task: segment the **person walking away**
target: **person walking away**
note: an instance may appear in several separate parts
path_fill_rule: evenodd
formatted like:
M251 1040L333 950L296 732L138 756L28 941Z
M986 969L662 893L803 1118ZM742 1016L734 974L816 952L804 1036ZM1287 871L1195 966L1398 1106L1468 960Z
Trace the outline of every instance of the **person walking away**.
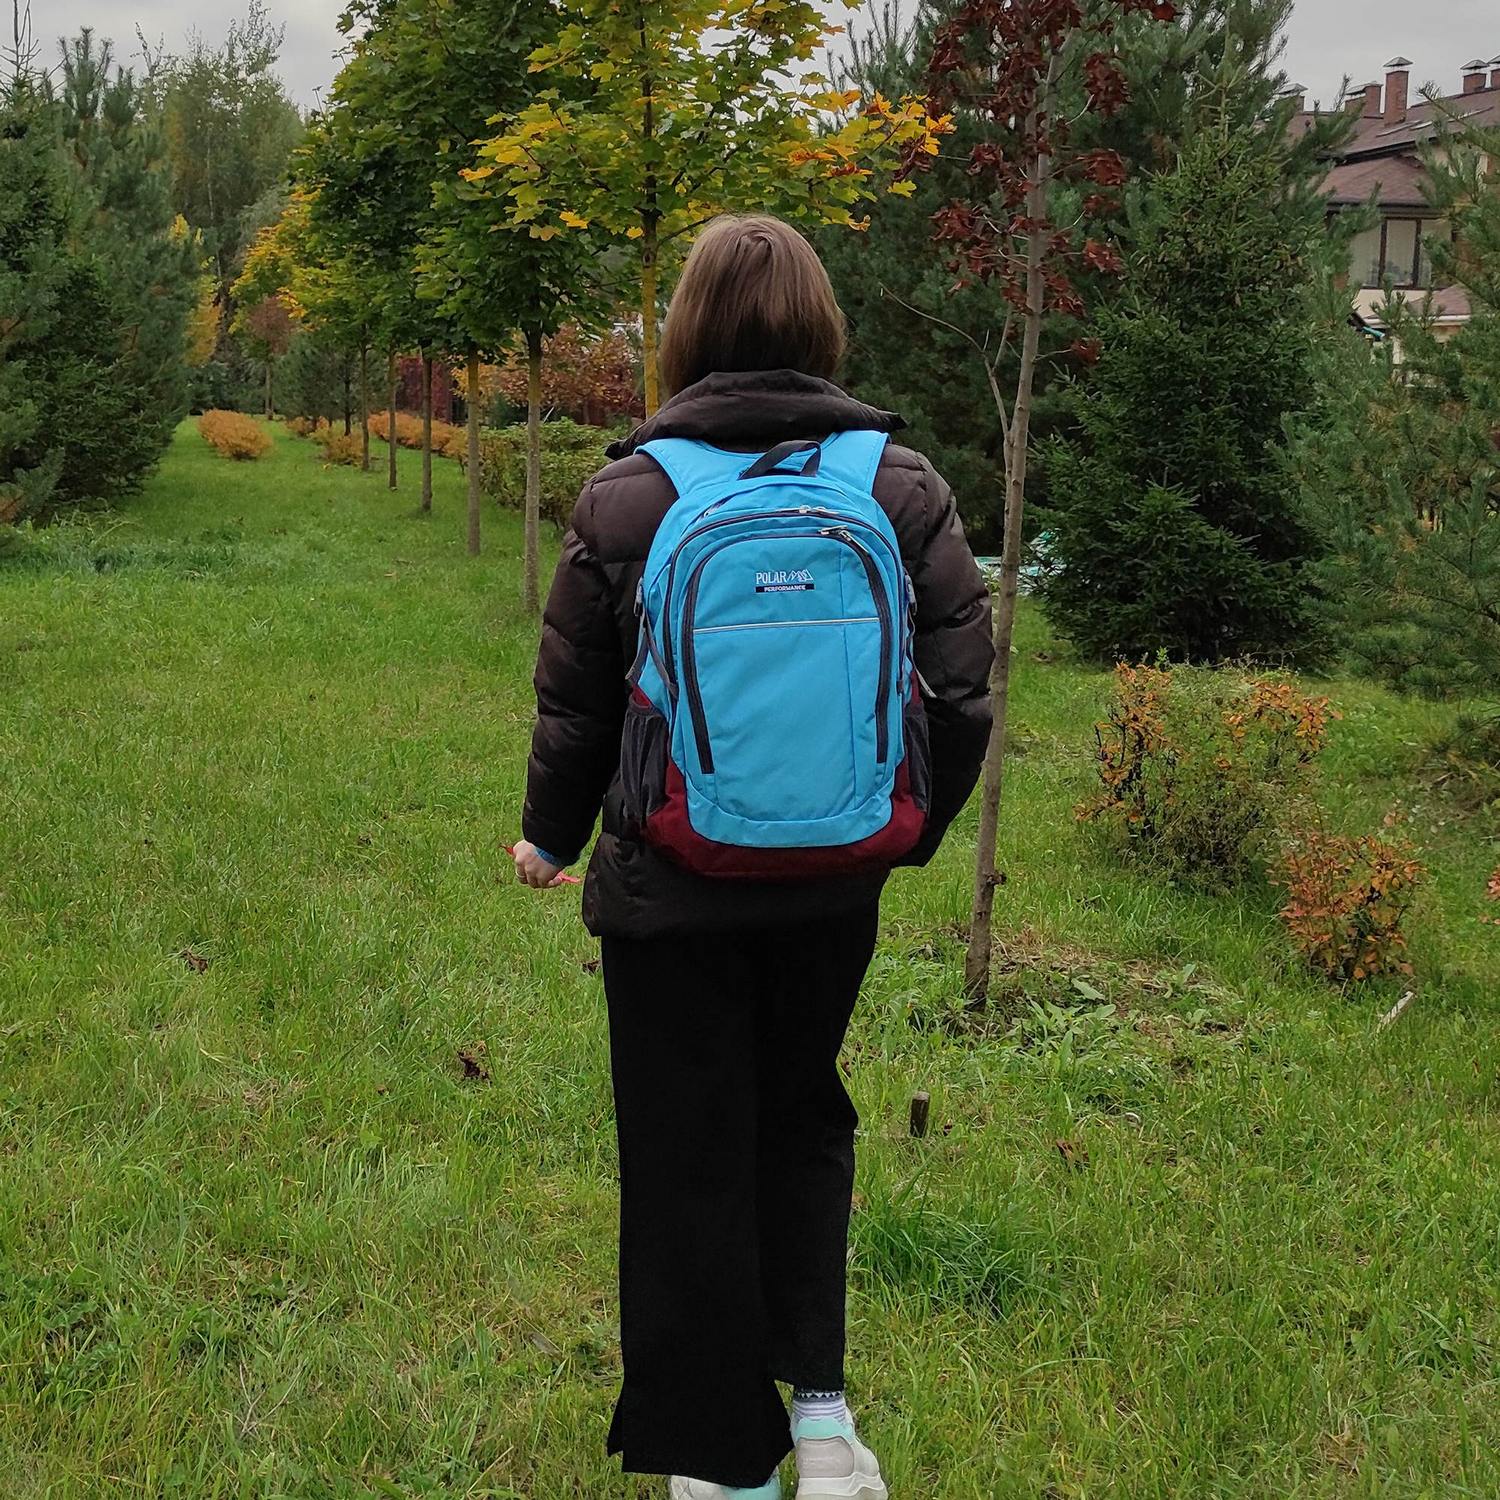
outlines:
M516 873L528 886L554 887L603 819L582 892L585 925L601 939L621 1172L620 1295L624 1381L607 1442L628 1472L669 1475L672 1500L775 1500L780 1462L795 1448L799 1500L886 1500L878 1461L859 1438L844 1396L846 1261L857 1118L838 1072L839 1051L876 941L880 892L892 867L927 863L975 784L989 733L989 604L948 487L922 455L888 441L902 419L859 402L831 383L844 349L844 320L821 262L801 235L775 219L721 217L701 233L666 318L660 361L670 400L620 443L579 497L548 599L536 672L537 715ZM776 1382L792 1387L791 1424Z

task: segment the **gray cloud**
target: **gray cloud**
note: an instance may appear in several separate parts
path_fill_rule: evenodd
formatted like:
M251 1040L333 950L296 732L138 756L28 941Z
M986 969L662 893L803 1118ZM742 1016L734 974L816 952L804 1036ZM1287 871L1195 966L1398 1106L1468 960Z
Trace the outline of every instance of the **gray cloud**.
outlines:
M1487 59L1500 54L1500 15L1493 0L1431 0L1417 9L1406 0L1298 0L1284 65L1294 81L1307 85L1309 96L1331 104L1346 73L1355 84L1382 77L1386 60L1399 53L1414 60L1413 86L1429 81L1456 92L1462 65L1477 56ZM153 44L163 39L170 50L179 50L189 29L196 26L210 43L221 40L229 20L242 12L243 5L225 0L33 0L34 27L50 62L56 37L87 25L115 39L120 56L136 53L136 22ZM342 43L335 26L342 0L268 0L272 16L287 29L280 70L296 100L305 106L312 105L338 69L336 54Z
M1408 0L1298 0L1283 64L1293 80L1307 86L1310 98L1331 105L1346 74L1353 85L1383 80L1386 62L1399 54L1412 60L1412 93L1427 82L1435 83L1445 94L1459 91L1462 67L1477 56L1486 60L1500 55L1500 10L1493 0L1429 0L1417 7Z

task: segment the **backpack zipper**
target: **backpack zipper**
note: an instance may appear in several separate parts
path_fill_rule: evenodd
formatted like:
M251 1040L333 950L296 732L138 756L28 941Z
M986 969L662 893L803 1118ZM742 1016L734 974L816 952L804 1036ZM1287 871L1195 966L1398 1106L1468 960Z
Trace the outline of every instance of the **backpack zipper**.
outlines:
M889 598L873 554L846 529L841 527L826 529L822 534L841 540L857 553L865 570L868 584L875 602L881 630L881 653L882 667L877 693L876 710L877 764L885 765L889 755L890 662L893 655L894 629Z

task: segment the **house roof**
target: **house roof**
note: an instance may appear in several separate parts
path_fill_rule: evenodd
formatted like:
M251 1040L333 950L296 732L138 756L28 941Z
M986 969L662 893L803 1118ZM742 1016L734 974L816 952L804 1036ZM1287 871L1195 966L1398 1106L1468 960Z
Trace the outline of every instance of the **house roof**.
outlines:
M1500 87L1491 87L1468 94L1451 95L1432 103L1418 95L1401 121L1389 125L1378 112L1361 116L1324 183L1332 208L1360 206L1374 197L1383 209L1425 211L1429 206L1423 187L1427 177L1418 153L1421 146L1438 139L1443 132L1457 124L1500 127ZM1303 112L1292 119L1293 133L1299 135L1311 129L1318 117L1314 112ZM1351 98L1364 91L1353 90Z
M1471 315L1471 302L1466 289L1456 286L1448 286L1426 292L1408 289L1396 293L1411 307L1425 308L1427 315L1436 323L1449 325L1467 322ZM1360 295L1363 311L1356 310L1355 315L1363 324L1376 329L1386 326L1379 315L1385 293L1377 289L1365 289Z
M1370 201L1373 194L1384 209L1409 208L1426 211L1429 203L1423 189L1427 175L1419 159L1410 153L1383 157L1370 157L1342 161L1331 170L1323 185L1332 207L1358 206Z
M1468 292L1464 287L1453 286L1432 291L1431 313L1438 321L1467 320L1471 315L1471 304Z
M1500 126L1500 89L1489 88L1472 94L1447 96L1434 104L1419 96L1414 99L1403 120L1389 125L1379 114L1361 117L1350 141L1342 150L1344 159L1373 154L1386 154L1433 140L1441 134L1450 115L1463 124Z

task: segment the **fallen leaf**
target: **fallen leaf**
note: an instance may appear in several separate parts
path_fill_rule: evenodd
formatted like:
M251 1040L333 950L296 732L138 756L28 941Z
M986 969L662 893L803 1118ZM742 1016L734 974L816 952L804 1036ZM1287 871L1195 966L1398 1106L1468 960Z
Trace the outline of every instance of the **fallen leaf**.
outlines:
M1088 1165L1089 1159L1087 1150L1066 1139L1058 1139L1055 1144L1058 1151L1065 1165L1075 1170L1080 1170Z
M458 1060L463 1070L463 1077L467 1080L488 1081L490 1077L489 1071L480 1060L486 1050L486 1044L481 1041L469 1047L459 1049L457 1054Z
M200 974L206 971L210 965L209 959L190 949L185 949L180 952L179 956L191 971Z

